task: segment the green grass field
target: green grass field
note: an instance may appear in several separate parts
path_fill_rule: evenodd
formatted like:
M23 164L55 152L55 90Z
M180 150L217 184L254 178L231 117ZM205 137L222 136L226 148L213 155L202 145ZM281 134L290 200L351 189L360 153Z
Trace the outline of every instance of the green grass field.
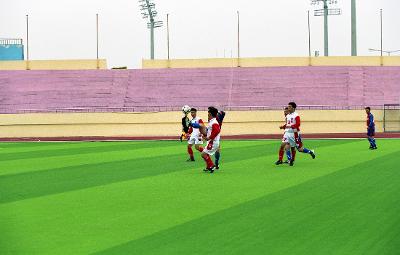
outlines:
M305 146L316 150L317 158L313 161L309 155L298 153L295 166L291 167L287 165L275 166L279 141L262 140L250 141L222 141L222 168L213 174L203 173L204 163L196 153L197 162L186 162L186 144L172 141L41 143L0 143L0 254L220 254L395 254L400 254L400 140L378 140L378 151L369 151L367 140L305 140Z

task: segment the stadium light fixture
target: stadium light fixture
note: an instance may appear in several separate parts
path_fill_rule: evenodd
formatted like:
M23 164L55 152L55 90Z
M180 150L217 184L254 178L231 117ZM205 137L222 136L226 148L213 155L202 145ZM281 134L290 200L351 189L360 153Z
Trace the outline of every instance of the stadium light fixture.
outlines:
M154 0L139 0L140 5L139 5L143 19L149 19L149 21L147 24L147 28L150 29L150 47L151 49L150 54L150 58L154 60L154 28L158 28L163 26L163 21L156 21L155 18L157 16L157 12L155 9L155 3L151 2Z
M337 4L338 0L311 0L311 4L312 6L316 6L322 3L323 3L323 9L318 9L314 10L314 16L324 16L324 56L329 56L329 49L328 30L328 16L331 15L341 15L341 9L337 8L333 9L329 9L327 5L332 5Z

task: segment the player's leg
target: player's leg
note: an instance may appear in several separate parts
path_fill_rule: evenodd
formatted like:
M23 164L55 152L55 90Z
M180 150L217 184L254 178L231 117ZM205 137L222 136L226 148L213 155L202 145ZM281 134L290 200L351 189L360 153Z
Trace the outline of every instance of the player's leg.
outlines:
M202 144L202 143L200 144L195 144L195 149L200 152L201 152L205 149L201 146Z
M205 147L202 153L203 154L201 154L206 163L206 169L204 169L204 171L212 173L214 172L215 166L211 158L212 154L213 156L217 150L219 146L219 143L214 143L208 140L206 148Z
M292 161L294 162L295 161L296 153L296 147L291 147L291 151Z
M192 147L195 142L194 139L190 138L188 141L187 151L189 155L189 159L186 161L195 161Z
M294 134L290 134L288 137L288 143L285 148L288 160L290 166L293 166L294 164L295 155L291 152L293 152L292 148L295 147L296 147L296 142Z
M219 169L220 153L220 145L215 153L215 165L216 169Z
M367 134L369 142L370 142L370 149L377 149L376 142L374 136L375 136L375 132L374 128L368 128Z
M275 162L276 166L277 165L283 164L283 157L285 152L285 148L288 142L288 135L285 133L284 133L281 144L279 149L278 156L278 161Z
M285 150L287 159L289 162L292 162L291 148L291 144L289 143L288 142L285 146Z
M374 137L375 136L371 136L371 138L373 149L377 149L376 141Z
M315 155L314 151L306 148L303 145L302 140L300 135L296 136L296 147L298 151L303 153L310 154L310 155L314 160L316 156Z

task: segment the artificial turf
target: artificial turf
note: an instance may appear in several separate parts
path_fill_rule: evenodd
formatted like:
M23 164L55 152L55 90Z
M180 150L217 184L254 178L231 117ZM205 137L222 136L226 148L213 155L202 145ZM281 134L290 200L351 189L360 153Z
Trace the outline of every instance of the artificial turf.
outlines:
M316 150L317 158L313 161L309 155L298 153L295 166L282 165L275 166L279 141L266 140L244 141L222 141L222 168L213 174L201 172L205 165L196 151L196 162L186 162L187 157L185 144L173 141L40 143L0 143L0 254L260 254L400 254L400 169L398 165L400 149L400 140L388 140L378 140L378 150L370 151L366 140L305 140L305 146Z

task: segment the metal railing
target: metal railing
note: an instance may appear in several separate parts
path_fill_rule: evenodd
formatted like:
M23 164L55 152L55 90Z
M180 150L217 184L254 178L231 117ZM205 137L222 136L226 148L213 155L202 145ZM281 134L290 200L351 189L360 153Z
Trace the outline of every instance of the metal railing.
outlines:
M98 107L94 106L92 107L80 107L58 108L34 109L33 108L27 109L8 109L6 108L0 109L0 114L25 113L90 113L113 112L158 112L181 111L181 106L144 106L122 107L106 107L100 106ZM224 106L214 105L219 109L227 111L254 111L277 110L281 110L287 105L277 106ZM362 110L366 107L364 105L352 106L343 106L321 105L299 105L296 110ZM384 109L384 105L369 105L374 110L380 110ZM200 111L207 111L208 106L194 106Z

